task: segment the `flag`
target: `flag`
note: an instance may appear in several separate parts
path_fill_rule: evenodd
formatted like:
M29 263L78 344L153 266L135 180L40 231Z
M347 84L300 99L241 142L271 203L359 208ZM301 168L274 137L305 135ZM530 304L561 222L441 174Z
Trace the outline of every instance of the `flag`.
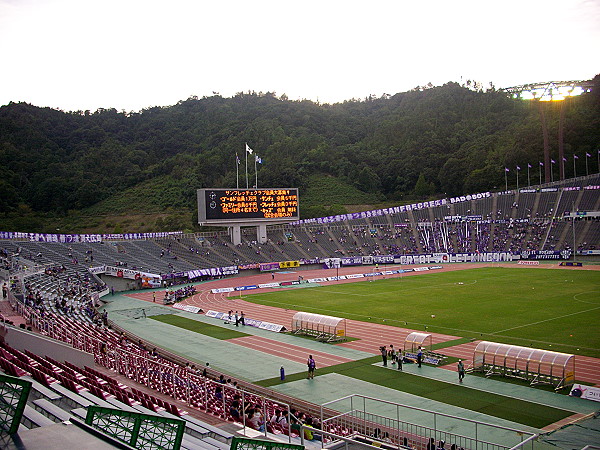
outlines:
M260 164L262 164L262 158L261 158L257 155L255 155L255 162L256 162Z
M241 163L238 155L236 152L236 161L239 166L240 164Z
M253 154L253 150L249 147L247 143L246 144L246 150L249 154Z
M545 165L541 162L539 162L540 167L541 166L543 166Z
M564 162L565 162L568 160L564 157L562 158Z
M505 172L509 172L510 170L509 169L505 167Z
M590 155L587 151L586 153L586 157L591 157L591 153Z
M578 156L574 154L574 156L573 154L574 159L578 159Z
M520 171L521 170L520 166L517 165L516 168L517 171Z
M528 162L527 166L528 168L532 168L532 167Z
M552 159L551 160L551 164L556 164L556 161Z

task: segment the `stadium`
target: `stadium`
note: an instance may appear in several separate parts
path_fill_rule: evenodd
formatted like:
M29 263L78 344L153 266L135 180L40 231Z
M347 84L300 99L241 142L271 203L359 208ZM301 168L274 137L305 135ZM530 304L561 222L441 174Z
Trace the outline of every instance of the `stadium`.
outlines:
M211 216L208 210L216 190L199 191L199 222L226 226L228 231L80 235L3 232L1 237L3 290L0 358L3 396L3 448L181 448L193 449L260 448L314 448L369 447L392 449L467 448L476 449L579 448L598 444L597 403L586 398L600 383L600 342L598 332L600 174L595 174L518 189L480 193L363 212L302 220L293 212L280 217ZM307 377L308 356L316 362L315 378ZM457 362L465 364L466 376L459 380Z

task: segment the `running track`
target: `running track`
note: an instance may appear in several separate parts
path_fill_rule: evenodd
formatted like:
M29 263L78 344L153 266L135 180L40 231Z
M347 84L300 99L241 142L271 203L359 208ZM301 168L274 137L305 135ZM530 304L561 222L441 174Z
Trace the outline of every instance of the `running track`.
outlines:
M291 323L293 315L298 311L251 303L240 299L238 293L214 294L209 289L272 282L271 274L256 274L242 279L232 278L217 280L200 285L204 289L181 303L200 307L205 311L212 309L218 311L243 311L249 317L286 326ZM346 324L346 334L359 339L337 345L379 355L379 346L393 344L397 348L401 348L406 336L414 330L347 319ZM307 355L312 351L305 348L255 336L254 339L238 338L229 340L234 343L299 362L305 362ZM600 359L576 355L575 366L577 380L600 385ZM470 365L475 347L479 341L445 348L443 354L464 359L466 368ZM337 364L348 360L323 353L312 352L321 367ZM338 269L301 271L304 278L335 276ZM453 271L486 266L482 264L456 264L446 266L438 271ZM433 344L460 338L456 336L431 333ZM293 281L297 279L297 273L276 274L275 281ZM152 302L152 292L145 292L128 295L135 298ZM339 275L357 273L357 267L339 268ZM332 284L365 281L360 278L319 284ZM413 272L395 276L416 276L424 272ZM251 293L268 292L272 289L256 289ZM586 270L598 270L600 267L588 266ZM512 268L521 267L526 271L526 266L505 265ZM164 292L156 292L157 298L161 299ZM454 364L443 368L455 370ZM265 339L262 343L258 339Z

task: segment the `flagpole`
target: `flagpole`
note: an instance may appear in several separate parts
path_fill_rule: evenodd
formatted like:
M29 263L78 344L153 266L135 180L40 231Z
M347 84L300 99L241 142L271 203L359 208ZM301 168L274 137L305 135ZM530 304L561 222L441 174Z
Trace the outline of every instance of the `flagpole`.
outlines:
M528 189L530 186L530 170L531 166L528 162L527 167L527 173L528 185Z
M505 192L508 191L507 184L507 173L508 169L506 167L505 170Z
M255 178L255 188L258 189L257 172L257 157L256 154L254 160Z
M577 178L576 171L576 161L577 157L574 153L573 157L574 173L574 178Z
M237 153L236 154L236 189L240 190L239 189L239 157Z
M248 149L249 148L246 142L246 148L245 155L246 153L245 162L246 182L246 189L248 189L248 168L247 164L248 154Z
M541 170L542 164L540 161L538 165L539 171L539 185L543 184L542 183L542 179Z
M516 186L517 192L519 189L519 173L520 169L518 165L517 167L516 174Z
M586 176L589 176L588 164L588 160L589 154L590 153L586 152L586 161L585 159L586 165Z

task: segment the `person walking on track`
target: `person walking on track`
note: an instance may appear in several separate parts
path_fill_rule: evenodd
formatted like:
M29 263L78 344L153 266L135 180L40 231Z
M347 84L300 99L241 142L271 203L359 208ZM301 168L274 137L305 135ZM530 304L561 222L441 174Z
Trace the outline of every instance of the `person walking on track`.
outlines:
M308 373L307 379L313 379L314 377L314 372L316 368L316 365L315 360L314 360L312 355L309 355L309 357L307 361Z
M464 365L461 359L459 359L457 366L459 381L461 383L462 383L465 375L465 370Z

